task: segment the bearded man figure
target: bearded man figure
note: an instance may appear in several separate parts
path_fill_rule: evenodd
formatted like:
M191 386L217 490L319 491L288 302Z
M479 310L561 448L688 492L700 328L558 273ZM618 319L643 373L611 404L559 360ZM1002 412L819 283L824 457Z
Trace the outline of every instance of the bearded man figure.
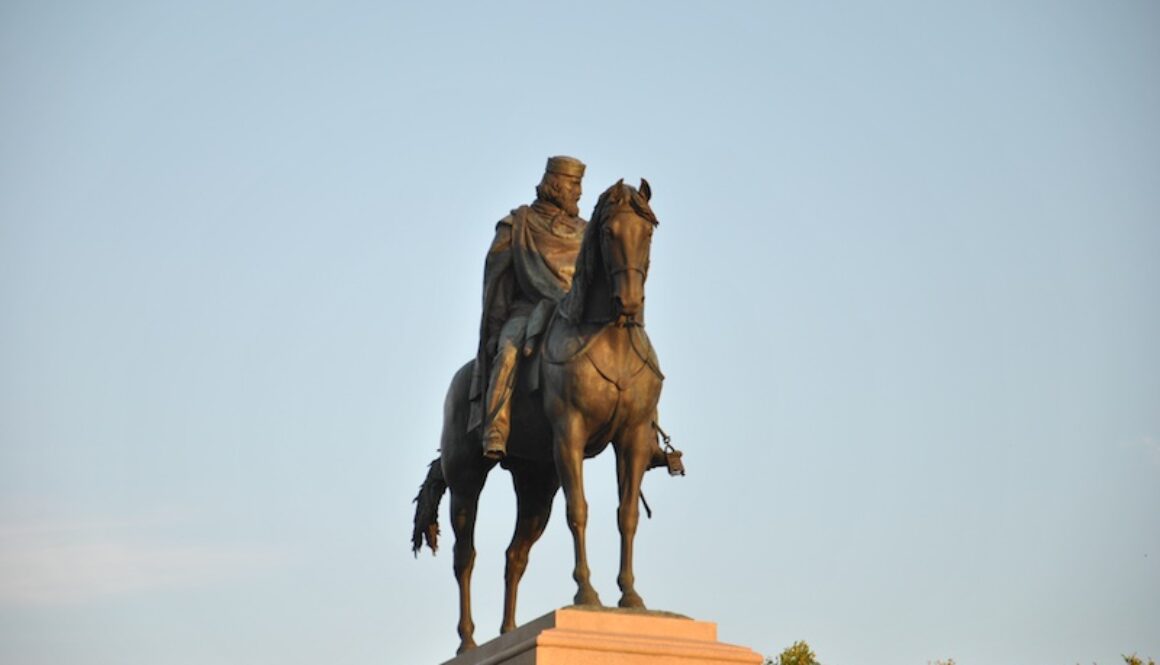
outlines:
M579 202L585 165L573 157L557 156L549 158L533 203L513 210L496 224L496 233L485 262L483 300L479 343L470 392L471 408L468 430L483 426L483 456L500 461L504 457L510 428L511 402L520 356L532 354L536 342L548 323L548 313L569 290L586 223L579 215Z

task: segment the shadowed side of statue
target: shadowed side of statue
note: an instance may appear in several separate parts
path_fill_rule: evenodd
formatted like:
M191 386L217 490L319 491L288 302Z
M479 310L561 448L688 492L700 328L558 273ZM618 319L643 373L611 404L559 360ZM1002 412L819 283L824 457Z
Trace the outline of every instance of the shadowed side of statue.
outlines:
M645 604L635 589L633 542L639 518L643 472L652 467L679 464L678 454L665 456L658 443L657 406L664 378L644 328L643 313L652 234L659 223L649 204L651 190L643 179L639 190L619 181L601 195L583 235L571 287L555 310L533 358L520 364L511 406L511 429L502 466L511 472L517 500L516 528L506 553L504 613L501 632L514 630L517 586L527 564L530 549L546 528L556 491L562 487L566 498L566 518L574 539L576 605L600 606L599 597L591 584L586 549L587 504L583 484L583 461L610 446L615 450L619 492L618 525L622 542L618 580L621 607L643 608ZM417 553L425 540L433 551L437 547L439 502L445 490L451 490L450 516L454 533L454 571L459 587L459 653L475 646L469 586L475 556L474 532L479 496L488 474L497 462L481 455L482 427L469 427L474 360L463 366L453 378L445 400L440 457L432 462L418 496L412 544Z

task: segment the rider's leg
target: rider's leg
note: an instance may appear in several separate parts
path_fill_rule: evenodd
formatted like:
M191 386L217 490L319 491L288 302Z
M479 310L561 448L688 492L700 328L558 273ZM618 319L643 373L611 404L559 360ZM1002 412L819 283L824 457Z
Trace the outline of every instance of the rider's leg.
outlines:
M506 454L507 439L510 432L511 398L514 390L520 347L523 341L523 330L526 325L526 317L513 317L502 329L499 338L497 352L493 362L486 403L487 410L483 438L483 456L493 459L502 459Z

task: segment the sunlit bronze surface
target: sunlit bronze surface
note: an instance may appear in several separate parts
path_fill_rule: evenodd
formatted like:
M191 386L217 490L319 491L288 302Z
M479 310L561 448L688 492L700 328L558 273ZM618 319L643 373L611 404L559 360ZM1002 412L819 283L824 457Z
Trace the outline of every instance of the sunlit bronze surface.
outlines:
M657 441L656 413L663 377L642 322L651 239L658 222L648 203L652 192L644 180L638 190L619 181L602 194L584 231L569 290L551 317L535 355L520 363L511 399L511 424L503 466L511 472L517 497L517 523L506 557L504 614L501 633L515 629L516 592L532 546L547 525L556 491L563 486L566 500L566 517L574 538L576 605L600 605L599 597L591 584L586 549L587 503L584 496L582 461L612 445L616 455L619 492L618 526L621 534L620 607L644 608L633 574L633 542L639 518L640 486L645 470L666 463ZM416 552L425 538L433 550L436 545L438 503L444 489L451 489L451 522L455 533L454 568L460 591L459 652L475 647L470 602L470 580L475 554L473 539L479 493L496 461L481 456L482 425L471 426L472 398L480 386L476 360L457 371L446 396L440 458L433 462L418 497L413 542Z

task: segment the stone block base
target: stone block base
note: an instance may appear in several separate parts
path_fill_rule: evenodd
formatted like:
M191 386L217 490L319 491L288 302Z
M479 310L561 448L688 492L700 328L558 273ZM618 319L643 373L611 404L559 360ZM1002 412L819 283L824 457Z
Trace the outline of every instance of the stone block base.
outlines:
M740 664L761 665L763 656L747 648L718 642L716 623L689 619L666 613L626 610L569 607L556 610L446 662L444 665L709 665Z

